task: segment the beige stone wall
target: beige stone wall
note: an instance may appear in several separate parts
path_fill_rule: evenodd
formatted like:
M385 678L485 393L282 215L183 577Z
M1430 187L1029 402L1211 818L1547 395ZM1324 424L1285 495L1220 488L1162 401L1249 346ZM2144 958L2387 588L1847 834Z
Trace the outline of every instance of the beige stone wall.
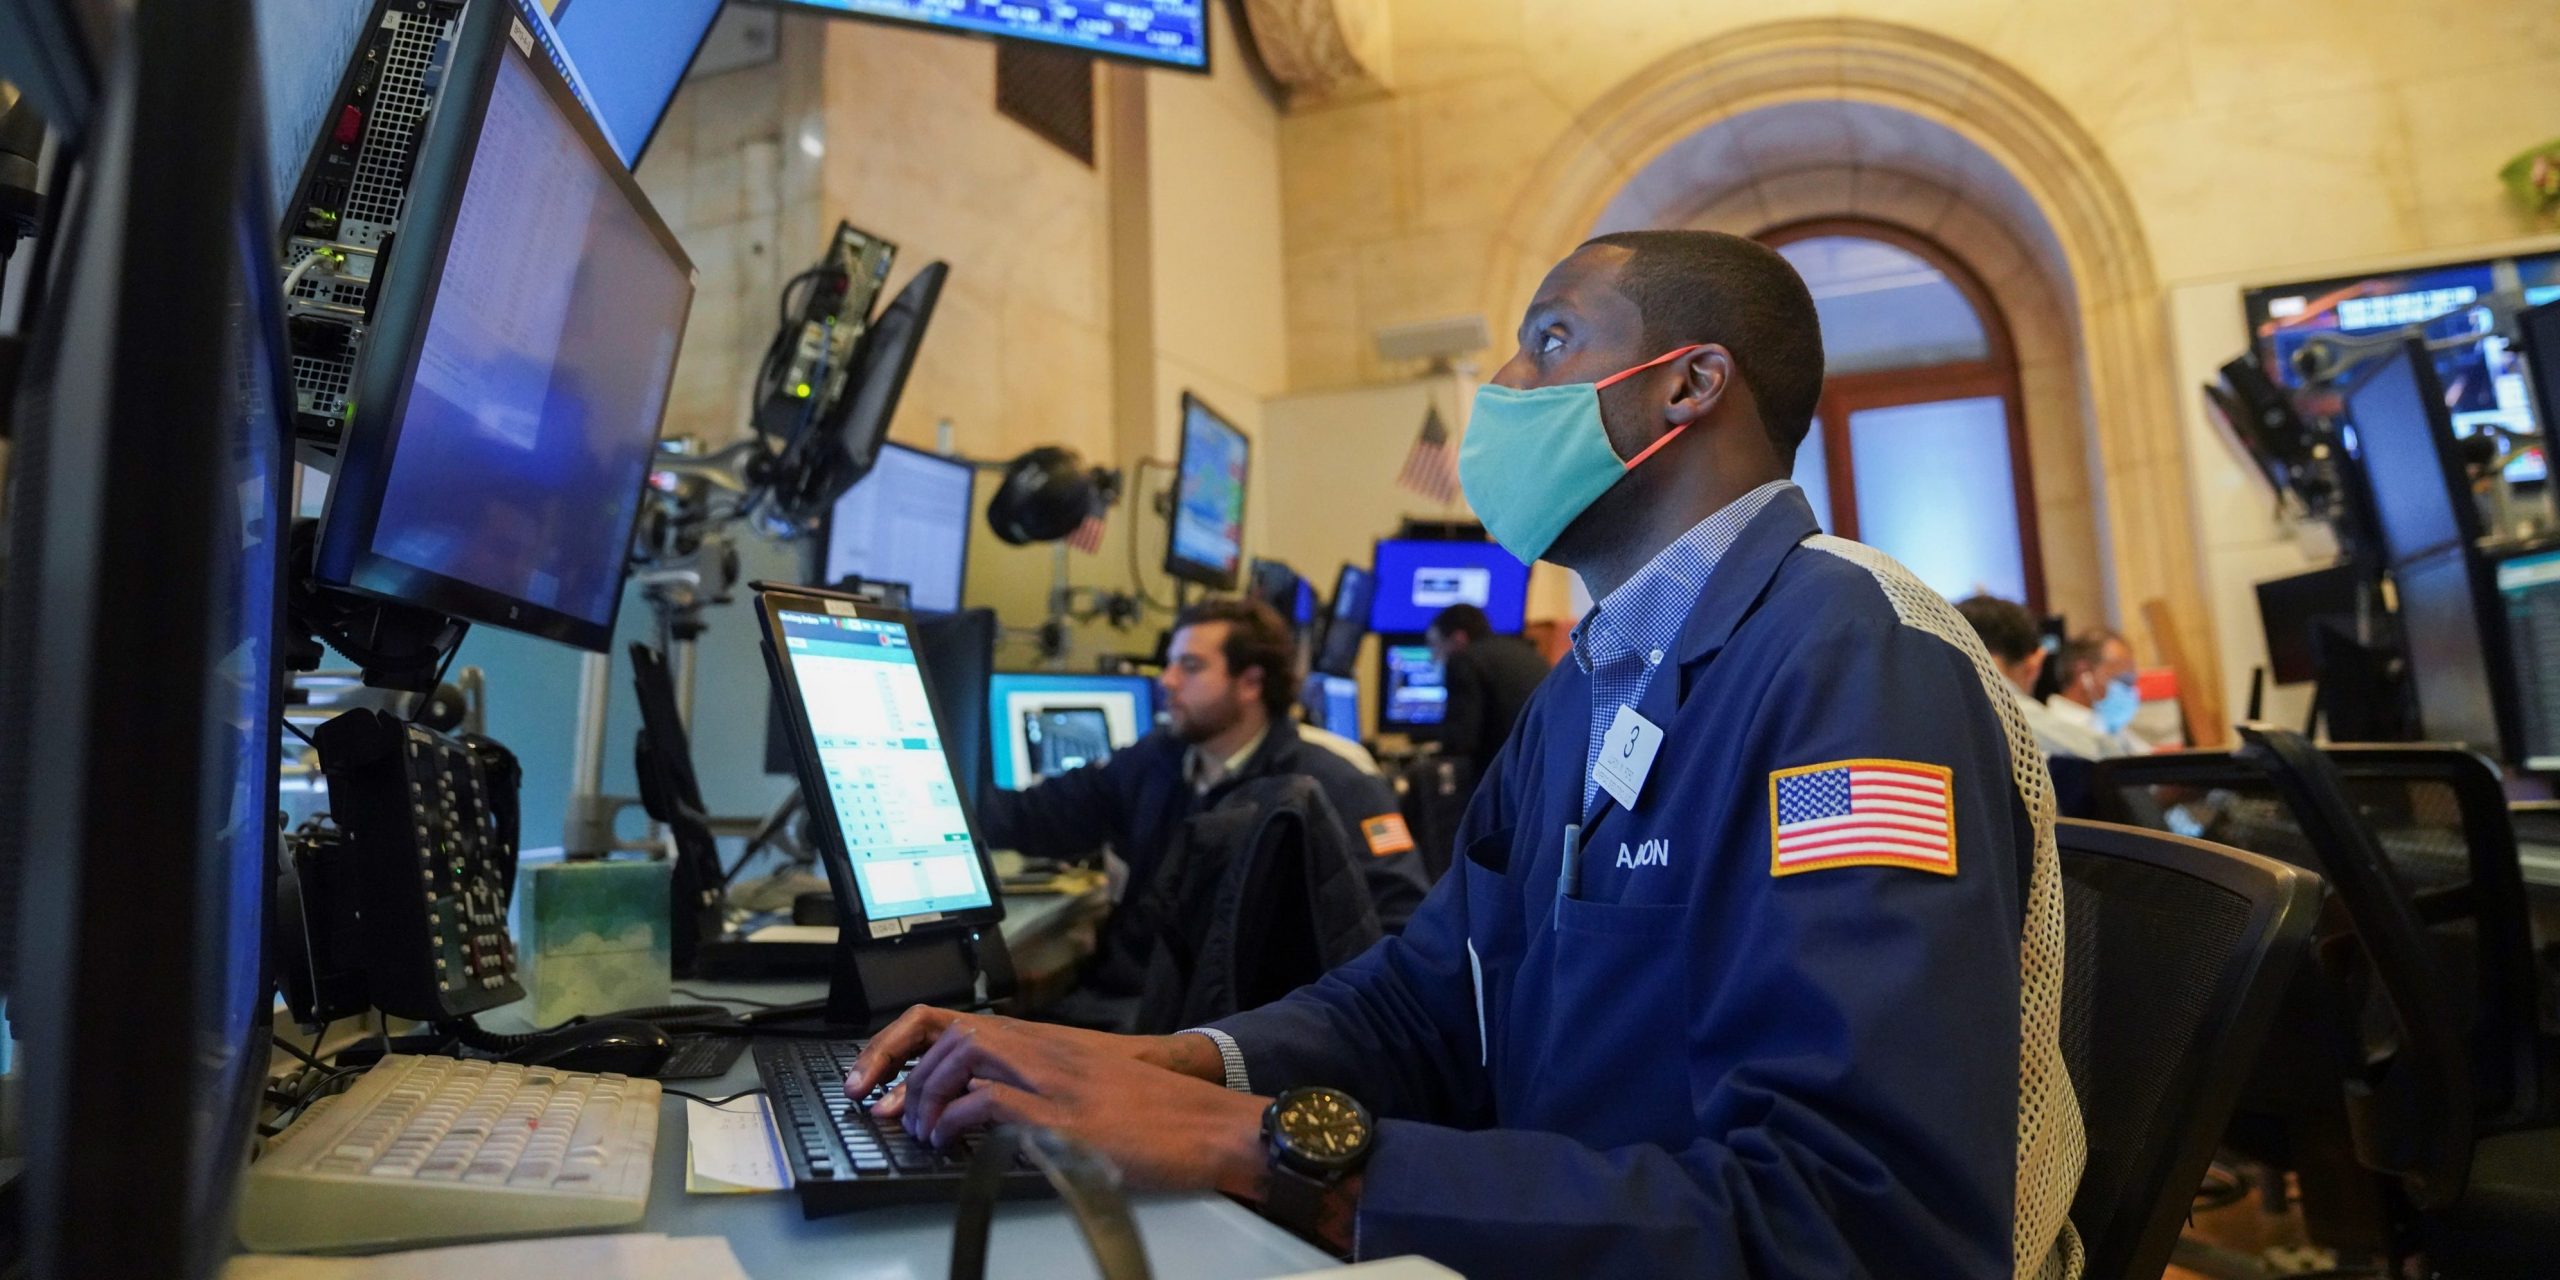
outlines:
M2217 657L2235 715L2258 627L2246 584L2270 559L2245 498L2234 503L2230 459L2207 450L2188 352L2229 338L2210 314L2241 285L2385 260L2462 256L2529 231L2500 195L2493 170L2560 120L2560 17L2546 0L2480 0L2425 6L2362 1L2304 9L2263 0L2182 0L2147 6L2100 0L1636 0L1399 0L1393 5L1395 92L1300 104L1283 125L1292 387L1353 386L1403 375L1370 354L1365 335L1378 325L1517 303L1540 262L1573 233L1549 215L1598 208L1686 128L1647 137L1630 118L1694 124L1805 95L1802 38L1792 38L1785 86L1763 75L1749 35L1767 24L1830 20L1850 43L1861 23L1888 23L1920 34L1842 54L1839 95L1915 111L1964 133L2013 168L2059 227L2124 225L2139 261L2090 259L2090 242L2067 244L2089 400L2091 478L2110 613L2126 623L2142 597L2166 595L2189 617L2189 648ZM1825 213L1819 174L1757 183L1743 204L1706 222ZM2027 135L2001 132L2019 102L2059 114L2068 127ZM1730 49L1710 78L1680 76L1682 51L1714 44ZM1906 76L1894 59L1940 41L1933 68ZM2074 191L2038 175L2039 164L2097 176ZM2168 307L2169 294L2206 284L2214 298ZM2038 454L2038 484L2068 485ZM1658 110L1630 104L1651 90L1665 101ZM1488 316L1499 335L1516 317Z
M2526 226L2500 199L2493 171L2509 155L2549 135L2560 116L2560 16L2547 0L2474 0L2425 6L2369 0L2304 8L2267 0L1753 0L1398 0L1392 7L1396 93L1295 108L1282 127L1294 386L1301 389L1376 381L1402 371L1379 367L1362 337L1377 325L1473 308L1484 294L1482 265L1538 160L1576 128L1577 116L1669 51L1756 24L1793 18L1856 17L1911 26L1973 47L2054 96L2089 133L2133 197L2161 282L2268 272L2422 249L2450 250L2524 234Z

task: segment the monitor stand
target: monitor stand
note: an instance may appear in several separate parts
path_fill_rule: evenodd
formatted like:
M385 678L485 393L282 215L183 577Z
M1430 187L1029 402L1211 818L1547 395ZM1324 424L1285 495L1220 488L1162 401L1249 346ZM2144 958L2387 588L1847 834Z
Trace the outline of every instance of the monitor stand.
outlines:
M883 941L862 940L852 928L840 929L824 1015L828 1025L876 1030L915 1003L960 1008L1007 999L1015 993L1016 978L1008 947L998 927L971 930L947 930Z

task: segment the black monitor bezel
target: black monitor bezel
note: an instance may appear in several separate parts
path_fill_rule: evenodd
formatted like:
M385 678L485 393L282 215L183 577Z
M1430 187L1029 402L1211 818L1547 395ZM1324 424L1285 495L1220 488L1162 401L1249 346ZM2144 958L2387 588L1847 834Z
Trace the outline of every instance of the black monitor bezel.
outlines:
M834 530L838 509L851 494L872 478L871 472L877 470L879 456L894 450L932 462L945 464L969 477L969 495L962 501L959 524L960 551L959 582L955 587L953 607L949 610L916 608L915 612L956 612L966 608L971 516L976 509L975 488L976 468L964 460L944 456L892 440L883 441L869 471L828 505L817 530L813 546L820 580L833 584L855 575L840 574L831 560ZM915 583L900 583L907 588L912 606ZM865 575L861 580L867 583L876 580ZM896 579L876 579L891 582Z
M2408 657L2409 689L2421 729L2428 740L2456 741L2503 761L2521 764L2525 751L2504 616L2504 605L2495 588L2493 569L2471 544L2446 544L2392 566L2397 625L2402 629L2404 656ZM2430 723L2421 681L2438 668L2416 660L2405 580L2414 573L2429 573L2449 564L2460 573L2478 646L2480 685L2486 692L2493 741L2449 738L2441 707L2434 722Z
M2357 433L2356 463L2363 474L2373 505L2373 533L2387 565L2396 566L2423 559L2450 545L2472 546L2483 534L2482 517L2471 495L2467 471L2456 449L2449 412L2445 409L2442 383L2423 339L2410 338L2364 367L2342 393L2340 401L2348 423ZM2378 487L2373 485L2367 429L2354 418L2355 401L2369 385L2400 363L2406 361L2429 438L2430 452L2437 462L2440 480L2452 513L2455 538L2419 547L2400 547L2392 541L2389 523L2382 514Z
M1421 633L1397 633L1377 632L1377 722L1380 733L1400 732L1410 736L1430 736L1437 733L1445 718L1441 721L1419 722L1393 715L1392 651L1398 648L1427 647L1427 637Z
M933 703L930 658L916 640L913 616L908 611L881 606L846 595L807 588L755 583L762 651L788 725L795 770L804 796L812 835L834 897L844 937L861 944L879 944L972 930L1001 922L1005 915L1001 882L969 798L952 734L940 724L942 709ZM854 875L848 847L832 804L826 802L829 790L797 673L785 656L784 610L896 623L904 629L935 715L943 754L954 786L964 792L960 808L990 899L988 906L940 913L934 920L877 934Z
M1216 0L1203 0L1201 62L1196 66L1027 36L987 32L897 16L855 12L807 0L737 0L758 7L808 14L819 17L857 21L901 29L924 31L980 40L990 43L1010 43L1043 50L1082 54L1090 58L1140 68L1204 76L1213 74L1215 59L1211 11L1217 7Z
M1254 443L1250 435L1192 391L1182 392L1178 425L1181 445L1177 458L1166 525L1164 571L1175 578L1218 591L1234 591L1250 557L1246 553L1245 525L1250 506L1250 482L1253 466ZM1234 436L1245 450L1245 479L1237 508L1238 542L1234 563L1222 567L1188 559L1178 552L1178 536L1184 483L1191 454L1189 423L1195 410Z
M356 380L355 414L345 433L322 521L316 574L323 583L376 598L398 601L595 652L608 652L625 592L616 590L602 620L582 618L392 559L374 548L381 506L397 456L400 435L458 213L501 60L520 58L640 216L642 224L687 276L687 319L694 282L694 264L550 58L511 41L505 23L523 21L510 5L474 5L465 10L443 98L437 106L411 182L403 227L382 264L384 280ZM630 487L630 521L617 545L628 546L640 515L658 434L654 426ZM661 423L672 390L676 361L670 361L660 399Z

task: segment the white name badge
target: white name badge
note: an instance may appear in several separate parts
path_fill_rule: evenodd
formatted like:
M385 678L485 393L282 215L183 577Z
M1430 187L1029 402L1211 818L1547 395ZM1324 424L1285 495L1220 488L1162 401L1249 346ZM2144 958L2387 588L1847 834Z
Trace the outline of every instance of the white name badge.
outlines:
M1594 773L1597 784L1624 808L1634 809L1664 737L1662 730L1630 707L1622 705L1604 738Z

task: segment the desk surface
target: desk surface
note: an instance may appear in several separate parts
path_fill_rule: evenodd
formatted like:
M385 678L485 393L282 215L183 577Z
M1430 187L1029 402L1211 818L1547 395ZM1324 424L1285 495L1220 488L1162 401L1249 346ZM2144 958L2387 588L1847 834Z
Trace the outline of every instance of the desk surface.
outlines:
M799 1277L921 1280L947 1275L954 1213L948 1206L906 1206L804 1220L794 1193L704 1196L684 1192L687 1144L685 1100L669 1097L663 1103L656 1166L643 1231L725 1237L748 1274L758 1280L794 1280ZM1279 1276L1332 1267L1332 1259L1221 1196L1195 1195L1142 1197L1135 1210L1154 1275L1163 1279ZM1062 1205L1047 1199L1004 1203L996 1211L988 1265L991 1277L1064 1277L1094 1274L1082 1240ZM706 997L735 996L764 1001L795 1001L822 994L818 983L688 984ZM678 1087L708 1097L723 1097L757 1085L751 1055L718 1080L685 1081ZM1008 903L1008 934L1016 919Z

